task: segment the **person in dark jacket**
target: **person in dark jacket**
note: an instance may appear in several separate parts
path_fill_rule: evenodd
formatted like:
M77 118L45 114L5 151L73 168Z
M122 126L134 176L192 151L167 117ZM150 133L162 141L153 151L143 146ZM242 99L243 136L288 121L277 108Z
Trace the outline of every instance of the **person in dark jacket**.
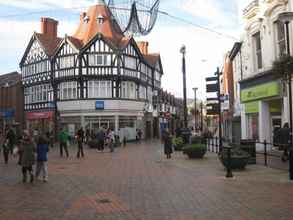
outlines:
M7 138L6 141L5 139L2 145L3 155L5 164L8 164L9 154L9 149L10 151L9 146L9 142Z
M77 158L80 158L80 154L83 158L84 157L83 144L84 136L84 132L82 128L80 128L77 133L78 150L77 154Z
M38 138L37 143L37 155L36 174L36 178L38 179L41 172L42 172L43 177L43 181L46 182L48 181L48 170L47 163L48 159L47 154L49 151L49 140L43 135L42 135Z
M163 137L162 135L164 146L164 152L166 155L168 160L169 158L170 160L171 156L172 152L173 154L172 145L172 139L170 134L168 130L169 129L165 129L163 133Z
M276 134L276 138L278 141L279 146L281 146L284 150L284 152L282 156L282 161L284 162L288 160L288 149L290 145L290 131L289 124L287 123L285 123L283 127L278 130Z
M11 127L8 131L6 137L7 138L9 142L8 141L8 146L11 154L13 154L13 149L15 142L16 137L14 132Z
M25 183L27 179L27 172L29 172L30 178L30 182L33 183L34 179L33 170L32 166L34 165L35 161L35 154L34 156L35 149L35 145L31 138L31 136L30 134L26 129L23 134L23 138L21 146L22 150L23 153L21 158L21 162L23 177L23 182Z

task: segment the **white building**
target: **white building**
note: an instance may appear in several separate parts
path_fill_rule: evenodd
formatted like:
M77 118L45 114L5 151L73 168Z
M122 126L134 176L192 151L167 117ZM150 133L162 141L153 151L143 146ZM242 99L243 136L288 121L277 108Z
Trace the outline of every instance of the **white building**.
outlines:
M289 121L289 117L287 91L287 85L284 81L280 73L273 71L273 65L274 61L279 60L281 56L286 55L286 46L285 25L278 20L280 13L285 12L292 11L292 1L284 0L253 0L243 11L243 15L245 22L245 29L242 38L242 44L239 52L233 61L234 79L239 82L240 88L240 92L237 84L235 87L235 93L240 95L241 109L241 135L242 139L253 139L261 141L273 142L274 130ZM235 113L239 113L239 105L236 100L235 107ZM293 36L293 27L292 22L289 26L290 32L290 36ZM289 38L291 47L290 50L292 55L292 49L293 37Z

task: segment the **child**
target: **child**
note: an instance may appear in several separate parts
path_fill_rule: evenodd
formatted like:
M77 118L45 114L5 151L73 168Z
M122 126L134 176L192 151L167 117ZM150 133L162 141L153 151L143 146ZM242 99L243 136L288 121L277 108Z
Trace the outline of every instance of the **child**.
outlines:
M48 175L47 160L48 162L47 154L49 150L49 143L44 136L40 136L38 139L37 146L37 155L36 174L36 178L38 179L41 172L42 172L43 178L43 182L47 182L48 180Z

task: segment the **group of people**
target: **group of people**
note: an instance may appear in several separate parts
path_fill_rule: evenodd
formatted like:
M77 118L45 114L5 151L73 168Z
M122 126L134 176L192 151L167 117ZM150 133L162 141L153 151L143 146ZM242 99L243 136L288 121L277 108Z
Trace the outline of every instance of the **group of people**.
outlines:
M48 179L47 159L48 160L47 154L49 150L49 144L50 142L44 133L37 136L33 136L33 133L28 131L29 130L24 130L21 136L17 138L12 128L9 128L6 134L1 135L0 141L2 148L4 160L5 164L8 164L9 156L14 156L14 157L18 156L18 163L21 167L22 175L23 176L22 181L27 183L27 176L29 175L31 184L34 180L34 176L39 179L40 174L42 174L42 178L45 183ZM33 167L36 163L36 173L33 172Z

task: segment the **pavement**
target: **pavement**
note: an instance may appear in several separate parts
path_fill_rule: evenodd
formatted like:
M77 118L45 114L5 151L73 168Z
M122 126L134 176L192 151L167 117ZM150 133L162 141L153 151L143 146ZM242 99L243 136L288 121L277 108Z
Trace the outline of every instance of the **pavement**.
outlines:
M16 164L16 157L5 166L1 154L0 163L0 220L80 220L219 220L293 220L293 183L288 180L288 171L268 168L261 165L249 165L245 171L233 172L235 178L225 179L225 170L217 158L216 154L208 153L203 160L190 160L180 152L175 152L170 160L165 159L160 142L153 141L139 144L128 144L125 148L121 147L116 149L114 153L109 153L107 148L103 153L86 147L85 158L77 159L75 146L70 147L70 158L59 158L57 146L49 153L49 181L45 183L38 181L32 184L21 182L21 169Z

